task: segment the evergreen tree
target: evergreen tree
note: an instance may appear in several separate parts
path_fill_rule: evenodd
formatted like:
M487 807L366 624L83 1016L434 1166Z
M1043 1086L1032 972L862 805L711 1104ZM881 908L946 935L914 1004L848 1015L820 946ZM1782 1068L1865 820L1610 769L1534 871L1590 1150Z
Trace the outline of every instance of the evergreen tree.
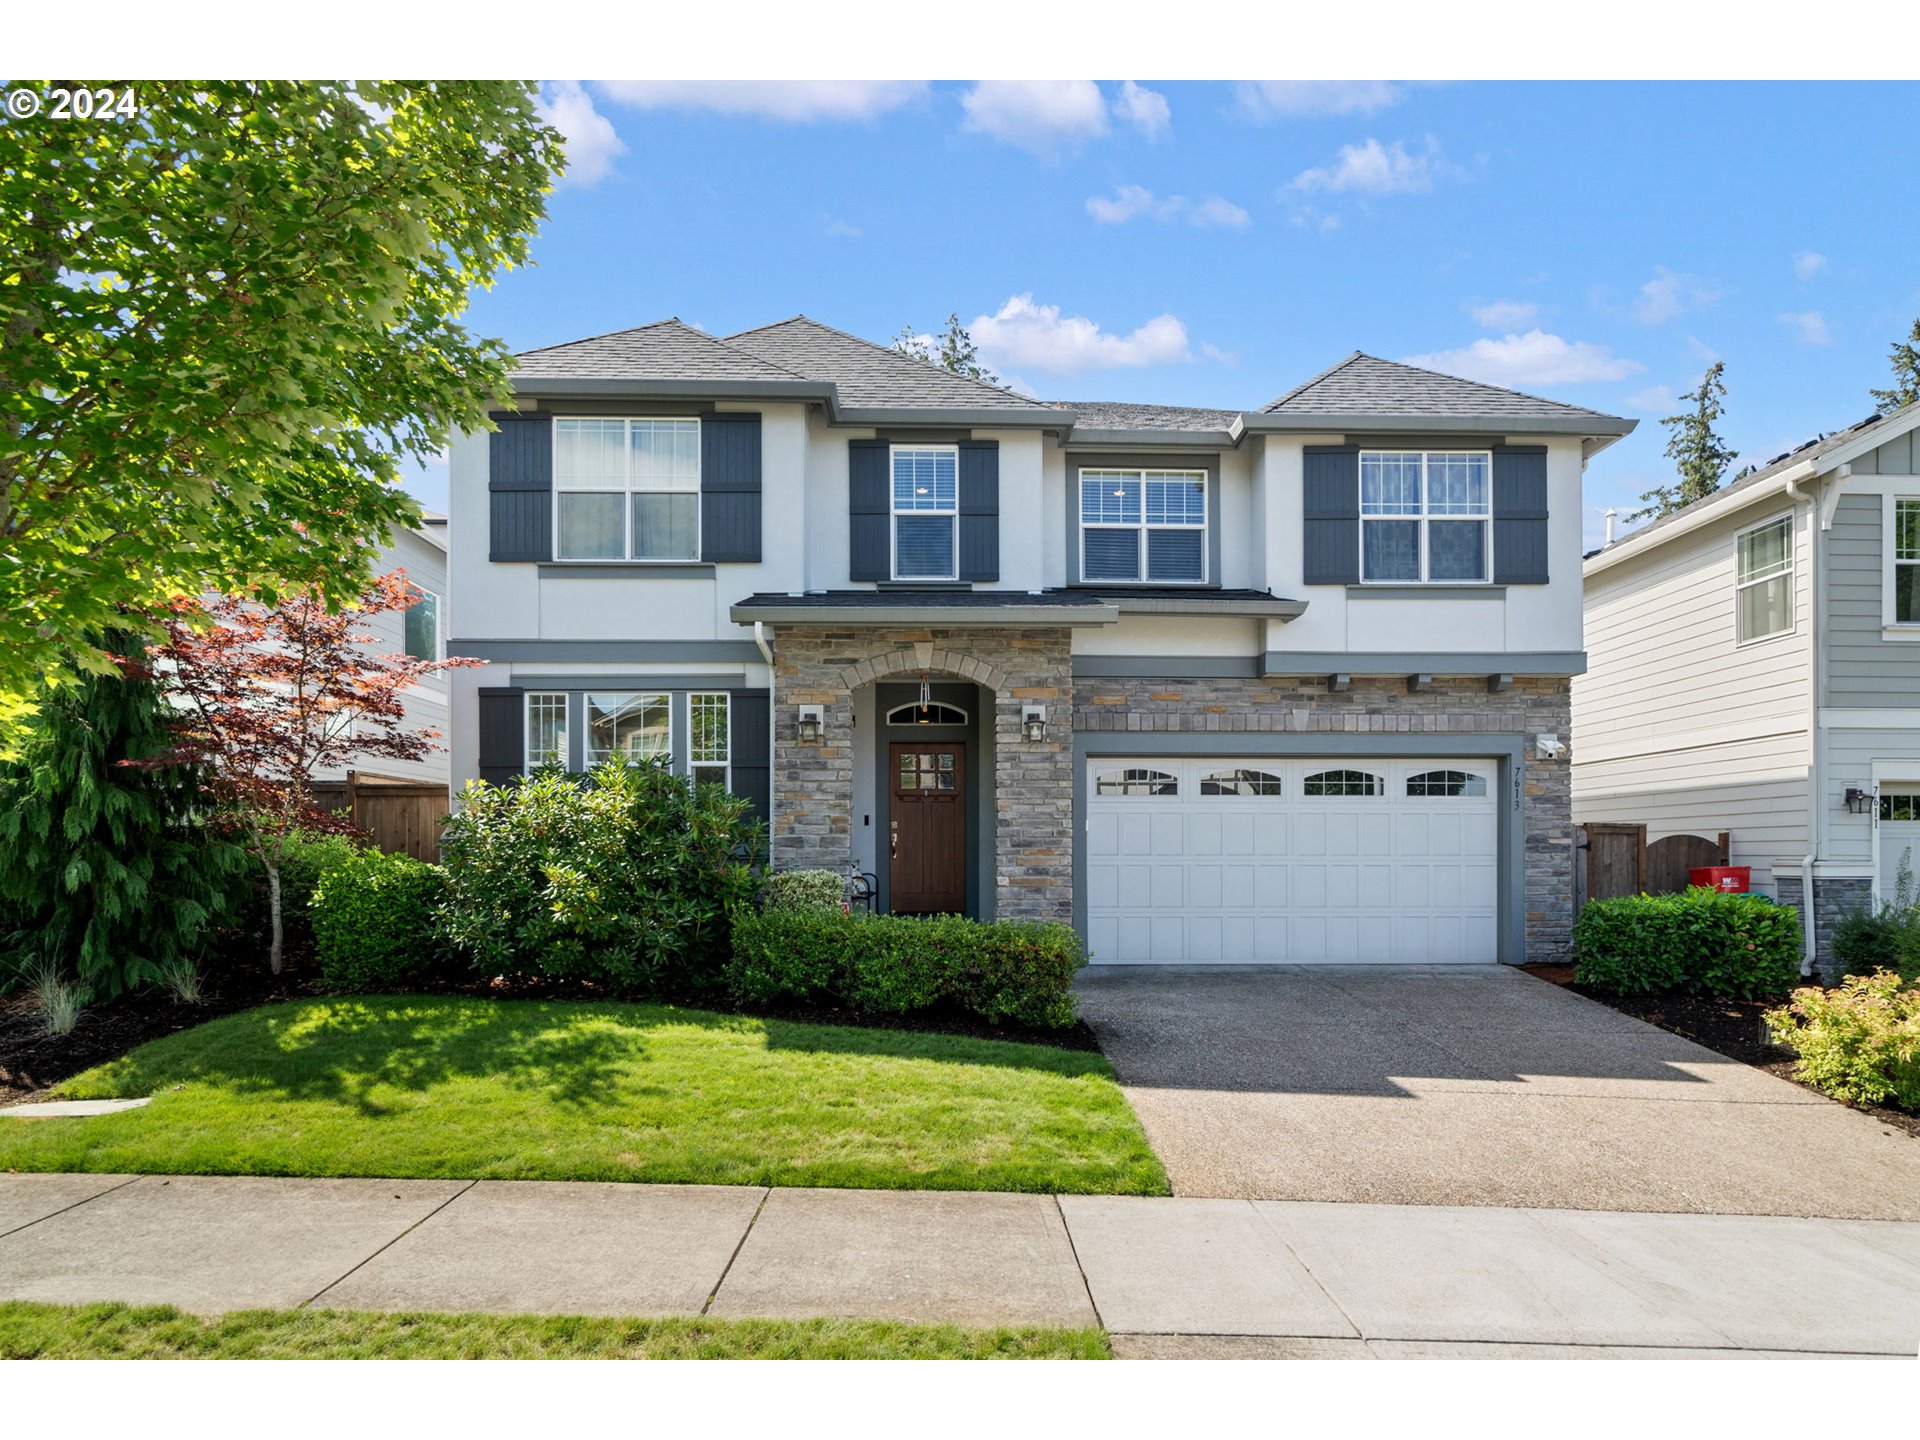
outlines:
M210 922L219 914L243 858L238 848L208 835L199 767L174 761L173 712L156 685L137 637L115 632L102 639L117 668L50 688L25 734L17 757L0 767L0 902L16 931L0 940L11 979L45 971L72 978L88 1001L105 1001L192 963Z
M1920 319L1916 319L1908 339L1891 347L1890 361L1894 376L1894 385L1888 389L1871 389L1871 393L1881 413L1889 413L1920 400Z
M939 348L936 363L950 372L991 385L997 385L999 381L996 375L979 362L976 347L969 333L959 322L957 313L950 313L945 330L938 338Z
M1639 497L1644 507L1629 516L1630 520L1662 517L1717 492L1735 453L1714 430L1714 423L1723 416L1726 391L1723 381L1724 362L1716 361L1706 372L1697 388L1679 397L1692 404L1693 409L1661 419L1670 432L1665 454L1675 462L1676 483L1651 489Z
M902 325L900 332L891 340L891 348L897 352L924 363L934 363L932 353L925 337L918 335L911 324Z

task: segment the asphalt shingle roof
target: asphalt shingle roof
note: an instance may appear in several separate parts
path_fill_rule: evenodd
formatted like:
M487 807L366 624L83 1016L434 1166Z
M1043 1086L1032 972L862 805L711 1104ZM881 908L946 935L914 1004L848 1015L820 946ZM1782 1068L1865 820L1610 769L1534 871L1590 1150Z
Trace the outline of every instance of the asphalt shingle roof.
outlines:
M1054 408L1003 388L968 379L798 315L786 321L727 337L725 343L806 378L834 382L842 404L855 409L875 408L1048 410Z
M1308 415L1422 415L1508 419L1590 416L1599 419L1613 419L1595 411L1356 352L1347 359L1313 377L1263 407L1264 413Z
M517 375L530 377L674 380L697 379L792 382L808 378L772 361L733 347L674 318L611 333L524 352L516 357Z
M1076 427L1092 430L1142 430L1207 432L1228 430L1238 418L1239 411L1195 407L1119 402L1085 402L1061 401L1060 405L1076 414Z

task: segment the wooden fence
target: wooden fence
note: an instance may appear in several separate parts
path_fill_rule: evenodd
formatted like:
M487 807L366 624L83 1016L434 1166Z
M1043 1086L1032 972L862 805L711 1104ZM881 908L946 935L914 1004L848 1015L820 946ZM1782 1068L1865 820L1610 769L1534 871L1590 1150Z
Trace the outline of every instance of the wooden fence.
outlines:
M315 784L316 798L325 809L349 814L355 827L367 833L376 847L388 853L403 853L428 862L439 861L439 831L450 810L449 787L442 783L407 781L350 771L345 780Z
M1577 902L1639 894L1677 893L1688 888L1690 868L1728 864L1730 834L1721 831L1715 839L1687 834L1666 836L1649 844L1644 824L1594 823L1578 827L1585 863L1576 867Z

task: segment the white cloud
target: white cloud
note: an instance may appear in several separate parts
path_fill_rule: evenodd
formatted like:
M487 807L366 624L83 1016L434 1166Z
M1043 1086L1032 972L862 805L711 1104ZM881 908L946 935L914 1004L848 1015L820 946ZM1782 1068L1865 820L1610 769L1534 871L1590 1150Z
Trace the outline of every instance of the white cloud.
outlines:
M1140 86L1131 79L1123 82L1118 96L1113 103L1114 111L1131 126L1149 138L1157 138L1170 124L1170 108L1164 94Z
M1572 384L1622 380L1645 369L1640 363L1613 354L1607 347L1587 342L1569 341L1560 336L1535 329L1523 334L1510 334L1498 339L1482 338L1463 348L1405 358L1405 363L1503 386Z
M1660 324L1718 299L1721 292L1696 276L1675 272L1664 266L1657 266L1653 278L1642 286L1632 308L1633 317L1643 324Z
M1796 253L1793 258L1793 266L1796 276L1803 280L1809 279L1827 267L1827 257L1817 252L1807 250Z
M1366 114L1395 105L1405 97L1406 86L1383 81L1245 81L1237 87L1238 111L1249 118L1266 120L1284 116L1289 117Z
M1400 140L1388 146L1371 137L1361 144L1343 146L1334 165L1305 170L1292 181L1292 188L1306 192L1351 193L1379 195L1430 191L1436 179L1447 171L1436 140L1428 136L1424 150L1410 153Z
M599 81L599 89L612 100L643 108L675 108L708 111L725 115L754 116L791 122L869 119L913 101L926 92L925 81L699 81Z
M609 120L595 109L593 99L577 81L553 81L543 85L536 105L540 118L564 136L567 165L563 183L591 187L611 173L615 159L628 149Z
M1089 140L1104 136L1109 130L1107 104L1098 86L1090 80L1070 81L979 81L962 95L963 130L984 134L1045 158L1053 158Z
M823 226L824 234L832 238L857 238L863 235L861 228L836 217L828 217Z
M1812 346L1825 346L1833 343L1826 321L1821 312L1816 310L1803 312L1786 312L1777 316L1778 321L1793 330L1799 343Z
M973 338L996 369L1018 367L1067 377L1090 371L1188 362L1192 358L1186 326L1173 314L1159 314L1125 335L1105 332L1096 321L1080 316L1063 317L1059 306L1036 304L1030 293L1010 297L995 314L978 316L968 328Z
M1489 302L1469 304L1466 308L1476 324L1488 329L1512 332L1534 324L1540 307L1535 303L1510 300L1495 300Z
M1676 404L1677 396L1669 386L1654 385L1639 390L1625 397L1624 403L1628 408L1647 413L1667 413Z
M1085 203L1088 213L1100 224L1121 224L1143 217L1165 222L1180 219L1197 228L1244 228L1252 222L1245 208L1212 194L1196 204L1179 195L1159 197L1145 187L1130 184L1116 187L1112 196L1091 196Z

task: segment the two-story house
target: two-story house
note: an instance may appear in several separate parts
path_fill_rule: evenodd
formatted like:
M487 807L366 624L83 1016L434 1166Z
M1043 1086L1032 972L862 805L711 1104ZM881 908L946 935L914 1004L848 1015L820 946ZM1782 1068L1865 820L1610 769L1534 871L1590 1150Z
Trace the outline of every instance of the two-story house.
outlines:
M719 339L672 320L522 354L496 430L458 439L451 461L453 651L492 663L451 677L455 777L502 782L547 762L579 770L610 754L654 755L751 798L769 823L774 864L873 873L886 911L1071 920L1102 962L1516 961L1562 957L1572 921L1568 679L1581 670L1581 474L1633 422L1357 354L1256 410L1040 402L959 377L802 317Z
M1572 687L1579 749L1573 774L1577 820L1647 824L1649 836L1728 833L1732 863L1753 867L1754 888L1799 908L1812 895L1809 958L1824 958L1833 926L1848 909L1893 899L1902 863L1920 871L1920 438L1920 406L1909 406L1823 437L1596 552L1584 562L1588 670Z

